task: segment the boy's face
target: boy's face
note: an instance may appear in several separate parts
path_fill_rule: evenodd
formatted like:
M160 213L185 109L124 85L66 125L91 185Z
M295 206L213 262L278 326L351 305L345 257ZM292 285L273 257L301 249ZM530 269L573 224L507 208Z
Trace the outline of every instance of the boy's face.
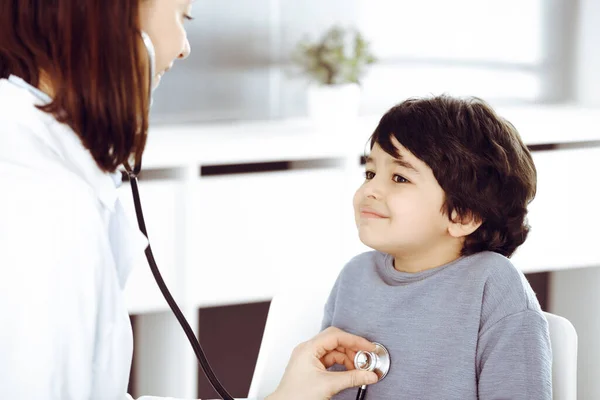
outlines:
M396 159L388 154L376 143L372 149L366 165L365 181L359 188L354 197L355 218L361 241L366 245L377 250L396 256L425 254L446 243L451 237L448 232L450 220L442 211L445 195L429 167L406 149L393 137L392 141L398 150L400 158Z

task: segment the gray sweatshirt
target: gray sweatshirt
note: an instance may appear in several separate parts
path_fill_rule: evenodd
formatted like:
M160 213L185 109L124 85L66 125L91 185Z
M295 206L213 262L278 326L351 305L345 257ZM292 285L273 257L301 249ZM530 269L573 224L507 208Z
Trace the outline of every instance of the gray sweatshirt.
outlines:
M443 266L418 273L403 273L394 269L392 256L376 251L360 254L347 264L337 279L325 308L323 327L334 326L382 344L390 351L391 367L387 378L368 388L366 399L461 399L491 399L532 400L552 398L552 357L547 323L535 295L523 274L515 268L508 259L496 253L484 252L461 258ZM334 399L352 400L356 399L356 388L339 393Z

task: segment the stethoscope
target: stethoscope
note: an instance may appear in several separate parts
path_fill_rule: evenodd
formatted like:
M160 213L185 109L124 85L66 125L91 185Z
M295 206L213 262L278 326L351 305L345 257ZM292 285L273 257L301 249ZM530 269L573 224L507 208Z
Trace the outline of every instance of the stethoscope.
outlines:
M145 250L145 254L152 273L161 292L185 333L192 347L202 369L212 386L223 400L234 400L217 378L208 361L200 343L167 287L155 261L148 236L140 200L137 177L141 169L141 161L138 161L132 170L129 165L125 165L131 186L138 225L140 230L148 240L148 246ZM389 353L385 347L376 343L376 350L372 352L359 351L356 355L354 361L355 368L360 370L373 371L378 375L379 381L387 375L390 365ZM156 54L154 46L149 36L142 31L141 36L148 55L149 63L149 104L151 104L155 71ZM358 388L357 400L363 400L366 394L367 385Z
M354 365L357 370L370 371L375 372L378 377L378 383L387 376L391 365L391 359L388 351L384 346L379 343L374 343L376 348L371 352L359 351L355 356L354 361ZM356 400L364 400L368 385L363 385L358 390Z
M156 264L151 247L149 243L145 251L149 266L162 294L184 331L192 347L202 369L212 386L223 400L234 400L233 396L230 395L222 385L214 373L198 340L189 324L168 289ZM141 170L141 161L138 161L133 169L128 165L125 165L129 178L133 195L135 210L139 228L149 241L142 209L138 186L137 176ZM141 36L148 55L149 67L149 104L152 104L152 97L155 69L156 56L154 46L150 38L146 33L142 31Z

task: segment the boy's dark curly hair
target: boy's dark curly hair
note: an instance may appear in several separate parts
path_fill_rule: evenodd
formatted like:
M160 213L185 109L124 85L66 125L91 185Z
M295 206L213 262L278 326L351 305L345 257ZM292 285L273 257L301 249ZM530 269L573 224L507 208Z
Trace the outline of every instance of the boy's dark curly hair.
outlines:
M457 219L473 218L483 222L481 226L465 240L461 255L468 255L487 250L496 252L508 257L524 242L530 229L526 219L527 207L534 197L536 190L536 170L530 153L512 124L497 115L485 101L477 98L456 98L444 95L427 98L406 100L388 111L381 119L370 140L371 150L376 142L391 156L398 157L398 153L392 142L393 136L409 151L428 165L445 193L445 201L441 211L450 218L454 210Z

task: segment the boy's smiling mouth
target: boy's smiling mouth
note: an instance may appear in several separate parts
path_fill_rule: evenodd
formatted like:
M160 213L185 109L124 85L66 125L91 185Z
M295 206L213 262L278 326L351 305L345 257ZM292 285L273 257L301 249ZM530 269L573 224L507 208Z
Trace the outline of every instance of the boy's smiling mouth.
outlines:
M372 208L362 206L364 207L360 207L359 212L360 210L360 216L363 218L373 218L380 219L389 218L385 215L377 211Z

